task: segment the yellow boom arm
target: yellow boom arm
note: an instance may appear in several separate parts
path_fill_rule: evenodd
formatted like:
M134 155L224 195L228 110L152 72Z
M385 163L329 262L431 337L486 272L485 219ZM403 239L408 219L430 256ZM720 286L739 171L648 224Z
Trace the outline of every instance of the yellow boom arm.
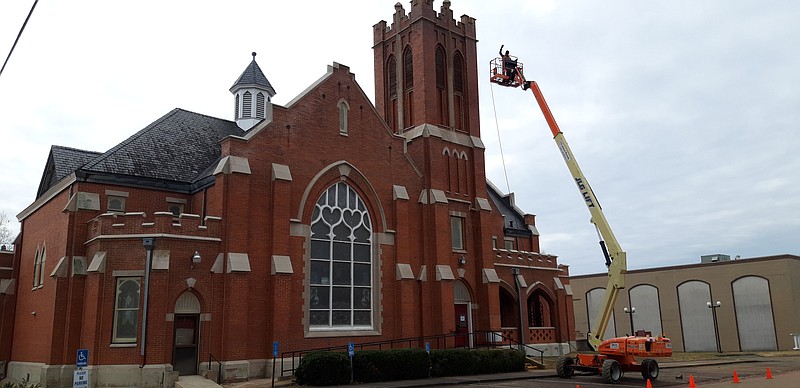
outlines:
M588 181L584 176L563 134L559 128L536 82L532 81L522 81L523 90L529 88L533 93L554 137L554 139L591 215L590 222L594 224L601 239L600 244L606 257L606 264L608 268L608 281L602 304L597 312L588 336L589 343L594 350L598 349L610 321L613 309L619 290L624 288L624 275L627 271L626 254L622 250L607 221L599 203Z

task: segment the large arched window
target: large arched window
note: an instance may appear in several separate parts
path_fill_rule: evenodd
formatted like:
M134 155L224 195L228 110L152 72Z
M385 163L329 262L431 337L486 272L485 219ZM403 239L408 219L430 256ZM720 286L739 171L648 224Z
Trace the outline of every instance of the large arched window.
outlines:
M311 222L309 321L311 330L350 329L371 329L373 325L373 313L372 229L370 217L363 201L353 189L343 182L339 182L326 190L315 205Z
M116 287L115 309L113 327L113 332L112 343L135 343L137 338L138 317L140 297L140 278L136 277L128 278L117 278Z

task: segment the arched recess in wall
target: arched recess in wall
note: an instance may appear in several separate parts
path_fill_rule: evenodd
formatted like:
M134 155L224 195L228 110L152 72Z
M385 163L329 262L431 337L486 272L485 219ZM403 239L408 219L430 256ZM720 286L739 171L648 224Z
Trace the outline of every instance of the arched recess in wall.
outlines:
M590 290L586 294L586 302L589 326L586 332L591 332L594 326L594 321L599 310L603 302L605 288L595 288ZM612 312L609 324L602 339L607 339L616 337L615 315Z
M451 151L447 146L443 150L443 154L447 177L448 186L447 188L449 192L454 192L454 166L452 162ZM455 149L452 153L455 154Z
M519 308L516 297L514 295L514 291L506 283L501 283L499 290L499 302L501 318L501 328L514 329L518 328L519 318Z
M777 350L777 344L769 282L766 278L756 276L745 276L732 282L732 286L739 340L741 351L754 351Z
M468 194L468 180L470 175L467 170L468 166L468 158L466 153L463 150L457 158L458 165L459 163L458 172L459 176L458 177L459 189L458 191L463 194Z
M471 299L471 294L469 288L466 283L461 280L456 280L454 283L454 301L457 303L470 303L472 298Z
M555 300L555 294L540 282L537 282L528 289L527 306L528 317L527 315L528 332L527 341L534 343L551 343L556 342L557 334L555 329L558 325L558 312Z
M174 314L201 314L201 304L199 300L196 295L192 292L187 290L180 295L176 301L175 305Z
M717 347L716 337L712 313L711 309L707 307L707 302L712 300L711 292L709 284L705 282L696 280L692 280L680 284L677 288L681 326L683 337L684 351L691 352L716 351Z
M632 335L639 330L650 332L652 336L662 335L663 331L661 317L661 313L658 288L645 283L631 288L629 291L629 295L631 307L636 309L632 316L634 327Z

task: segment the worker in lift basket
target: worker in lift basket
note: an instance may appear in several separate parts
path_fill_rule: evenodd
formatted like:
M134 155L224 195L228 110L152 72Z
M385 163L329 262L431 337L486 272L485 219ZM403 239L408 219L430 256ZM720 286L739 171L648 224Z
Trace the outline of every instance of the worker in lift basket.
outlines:
M504 45L501 45L499 52L502 58L504 74L509 78L504 82L509 84L513 83L515 79L517 70L517 61L511 58L507 49L503 54L503 49Z

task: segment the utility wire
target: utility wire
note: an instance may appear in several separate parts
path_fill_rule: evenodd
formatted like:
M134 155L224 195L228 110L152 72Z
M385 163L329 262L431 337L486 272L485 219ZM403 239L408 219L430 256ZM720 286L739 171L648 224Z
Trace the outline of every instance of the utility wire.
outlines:
M3 65L0 69L0 76L1 76L21 36L39 0L35 0L16 38Z
M507 193L511 193L510 185L509 183L507 171L502 145L500 134L498 121L495 103L495 100L493 92L493 86L490 82L490 88L495 121L499 147L500 151L502 164L506 182L507 186Z

